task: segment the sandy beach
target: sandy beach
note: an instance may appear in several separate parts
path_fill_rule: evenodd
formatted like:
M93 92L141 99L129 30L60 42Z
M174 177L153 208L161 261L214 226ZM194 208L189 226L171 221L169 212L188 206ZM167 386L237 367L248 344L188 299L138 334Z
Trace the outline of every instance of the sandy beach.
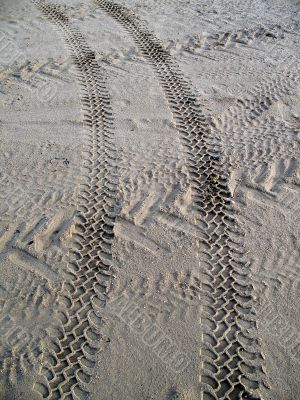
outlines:
M293 400L300 400L300 165L300 2L296 0L200 0L83 0L0 0L0 400Z

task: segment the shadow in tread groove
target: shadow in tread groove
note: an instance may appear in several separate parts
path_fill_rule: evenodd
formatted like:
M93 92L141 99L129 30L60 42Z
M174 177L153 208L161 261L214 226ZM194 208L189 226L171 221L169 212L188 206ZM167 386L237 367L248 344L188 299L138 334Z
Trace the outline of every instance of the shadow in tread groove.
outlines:
M256 316L253 310L253 288L249 280L249 265L244 258L243 245L233 242L233 232L237 232L241 237L233 212L232 201L228 186L229 176L220 159L221 153L220 146L212 134L212 127L208 124L207 119L202 113L189 83L183 76L178 68L160 42L148 29L144 22L137 18L134 13L122 6L108 0L95 0L98 5L125 28L133 38L145 57L152 66L164 90L172 112L182 141L186 148L186 159L193 195L193 202L197 208L198 220L206 224L205 238L202 240L206 248L202 260L205 268L201 291L206 304L206 314L202 321L204 344L201 384L202 399L208 400L217 399L261 399L261 387L266 386L263 365L263 356L260 350L257 335Z
M84 123L87 128L88 156L84 179L79 196L79 205L75 220L75 232L73 237L74 249L71 253L69 267L70 280L64 283L64 289L61 294L67 307L62 320L59 336L53 339L53 345L45 359L41 375L41 380L36 387L43 397L53 400L58 399L89 399L89 383L93 374L97 354L102 343L106 340L101 334L102 323L101 310L105 306L112 277L111 267L112 263L112 242L114 238L114 224L116 213L117 173L116 153L112 128L112 113L109 96L103 71L96 62L94 52L89 48L83 35L71 25L68 17L59 6L50 5L42 1L33 0L34 4L38 7L46 18L51 21L61 34L69 50L77 71L77 76L80 86L82 107L84 111Z

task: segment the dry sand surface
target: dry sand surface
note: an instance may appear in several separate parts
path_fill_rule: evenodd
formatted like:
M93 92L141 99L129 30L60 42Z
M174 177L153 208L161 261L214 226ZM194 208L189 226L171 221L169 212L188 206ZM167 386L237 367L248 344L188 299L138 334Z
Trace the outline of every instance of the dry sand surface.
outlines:
M0 0L0 379L0 400L76 399L81 400L300 400L300 89L300 0L280 0L95 0Z

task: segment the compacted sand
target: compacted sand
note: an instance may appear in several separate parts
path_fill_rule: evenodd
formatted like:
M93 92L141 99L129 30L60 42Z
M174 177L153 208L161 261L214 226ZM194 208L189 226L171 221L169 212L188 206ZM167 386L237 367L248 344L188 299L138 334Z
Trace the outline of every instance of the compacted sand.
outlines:
M58 1L0 0L0 400L74 399L111 400L214 400L300 400L300 194L300 102L299 79L300 2L296 0L174 0Z

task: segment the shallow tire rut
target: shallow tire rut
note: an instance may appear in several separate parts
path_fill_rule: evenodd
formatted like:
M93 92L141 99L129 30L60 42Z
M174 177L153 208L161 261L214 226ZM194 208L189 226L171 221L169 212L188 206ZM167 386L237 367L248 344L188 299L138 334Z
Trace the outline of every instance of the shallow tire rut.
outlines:
M221 160L222 154L218 138L200 109L190 84L184 77L161 43L148 29L144 22L128 9L111 1L96 0L97 5L123 26L133 38L136 44L153 68L164 91L175 120L181 139L187 154L186 158L195 207L197 208L199 225L203 227L205 250L202 255L201 261L204 271L202 286L202 294L205 307L201 323L203 342L201 357L202 361L201 386L201 398L206 400L213 399L262 399L261 388L266 387L263 357L257 336L256 316L253 307L253 289L249 277L249 265L244 256L242 233L237 225L231 196L228 186L229 174Z
M82 107L84 114L84 123L87 129L88 148L85 152L84 172L84 181L81 188L73 238L74 248L70 256L69 273L71 277L64 285L65 289L61 295L66 305L59 334L54 340L45 360L41 375L41 380L35 388L44 398L53 399L89 399L89 387L96 361L96 356L102 344L107 340L101 333L102 325L101 310L105 305L112 277L112 242L114 238L114 224L117 206L117 171L116 152L112 124L112 112L104 74L96 61L94 52L90 49L84 37L70 22L68 17L59 6L51 5L42 1L33 0L34 4L40 9L43 14L60 32L69 50L77 71L77 77L80 86Z

